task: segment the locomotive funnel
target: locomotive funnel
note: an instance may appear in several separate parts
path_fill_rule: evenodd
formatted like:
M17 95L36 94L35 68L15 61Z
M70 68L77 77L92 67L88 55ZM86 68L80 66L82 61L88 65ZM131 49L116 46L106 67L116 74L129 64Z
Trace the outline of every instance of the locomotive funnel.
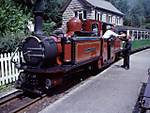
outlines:
M33 14L34 12L35 18L34 16L35 22L34 32L36 35L40 35L43 34L42 27L42 25L43 15L46 8L46 3L48 3L44 0L36 0L34 7Z
M43 34L42 28L42 24L43 14L42 12L34 12L35 18L34 16L35 21L34 32L36 35L40 35Z

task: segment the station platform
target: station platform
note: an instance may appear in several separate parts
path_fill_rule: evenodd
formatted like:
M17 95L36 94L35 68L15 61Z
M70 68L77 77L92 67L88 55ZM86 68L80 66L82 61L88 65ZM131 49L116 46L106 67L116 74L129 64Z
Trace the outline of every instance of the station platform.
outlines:
M73 90L69 93L41 111L40 113L132 113L142 86L143 82L146 83L148 78L148 68L150 68L150 49L149 49L142 51L131 56L131 65L130 70L126 70L120 67L121 63L122 65L122 60L121 60L116 63L115 63L105 70L96 76L92 77L78 87Z

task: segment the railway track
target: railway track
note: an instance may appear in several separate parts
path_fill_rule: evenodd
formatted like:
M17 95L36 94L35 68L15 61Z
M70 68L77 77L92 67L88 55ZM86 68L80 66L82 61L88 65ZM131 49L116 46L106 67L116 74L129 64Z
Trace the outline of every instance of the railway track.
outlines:
M4 96L0 98L0 105L1 105L13 99L22 94L22 91L18 90L16 91L15 91L9 94L5 95Z
M46 94L42 95L43 96L31 98L27 96L27 95L20 91L15 91L17 92L14 92L1 98L0 103L0 109L1 113L13 113L20 112L26 108L27 107L35 103L45 97L46 97Z
M80 83L82 81L88 78L90 76L86 74L85 72L83 77L79 75L84 73L80 73L79 72L76 78L73 74L72 77L64 81L63 85L57 87L52 89L48 94L45 94L39 97L27 94L22 93L24 92L18 91L17 91L2 98L1 97L0 104L0 109L1 113L24 113L22 112L31 113L36 113L43 109L50 104L51 104L68 93L73 89L77 87ZM88 76L85 76L86 75Z
M34 99L29 99L27 103L26 101L22 106L18 107L10 112L12 113L21 112L22 111L31 105L37 102L47 96L46 95L46 94L43 95Z

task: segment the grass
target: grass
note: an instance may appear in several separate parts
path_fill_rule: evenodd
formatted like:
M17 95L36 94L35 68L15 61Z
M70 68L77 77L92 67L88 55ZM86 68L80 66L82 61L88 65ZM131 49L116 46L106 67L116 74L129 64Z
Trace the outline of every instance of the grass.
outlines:
M138 40L132 41L132 50L139 48L146 47L146 46L150 46L150 39L145 39L147 40Z
M13 88L14 87L14 83L9 84L0 86L0 93L7 91Z

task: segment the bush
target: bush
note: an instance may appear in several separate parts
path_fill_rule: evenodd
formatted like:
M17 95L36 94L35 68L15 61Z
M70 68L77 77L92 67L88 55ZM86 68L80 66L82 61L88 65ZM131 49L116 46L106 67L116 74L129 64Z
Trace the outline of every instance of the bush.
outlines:
M3 36L0 37L0 53L9 52L10 52L14 51L24 37L25 37L24 33L17 33L15 34L7 34Z
M25 9L22 9L20 4L20 6L16 6L15 2L12 0L0 0L0 21L1 19L0 26L0 35L5 35L9 33L12 33L23 32L23 29L24 31L26 25L25 24L29 19L31 14L30 13L26 14L24 13L25 11Z
M43 30L46 35L50 35L54 29L54 28L56 24L55 22L43 22Z
M132 41L132 48L133 50L136 49L144 47L150 46L150 39L146 39L144 40L136 40Z

